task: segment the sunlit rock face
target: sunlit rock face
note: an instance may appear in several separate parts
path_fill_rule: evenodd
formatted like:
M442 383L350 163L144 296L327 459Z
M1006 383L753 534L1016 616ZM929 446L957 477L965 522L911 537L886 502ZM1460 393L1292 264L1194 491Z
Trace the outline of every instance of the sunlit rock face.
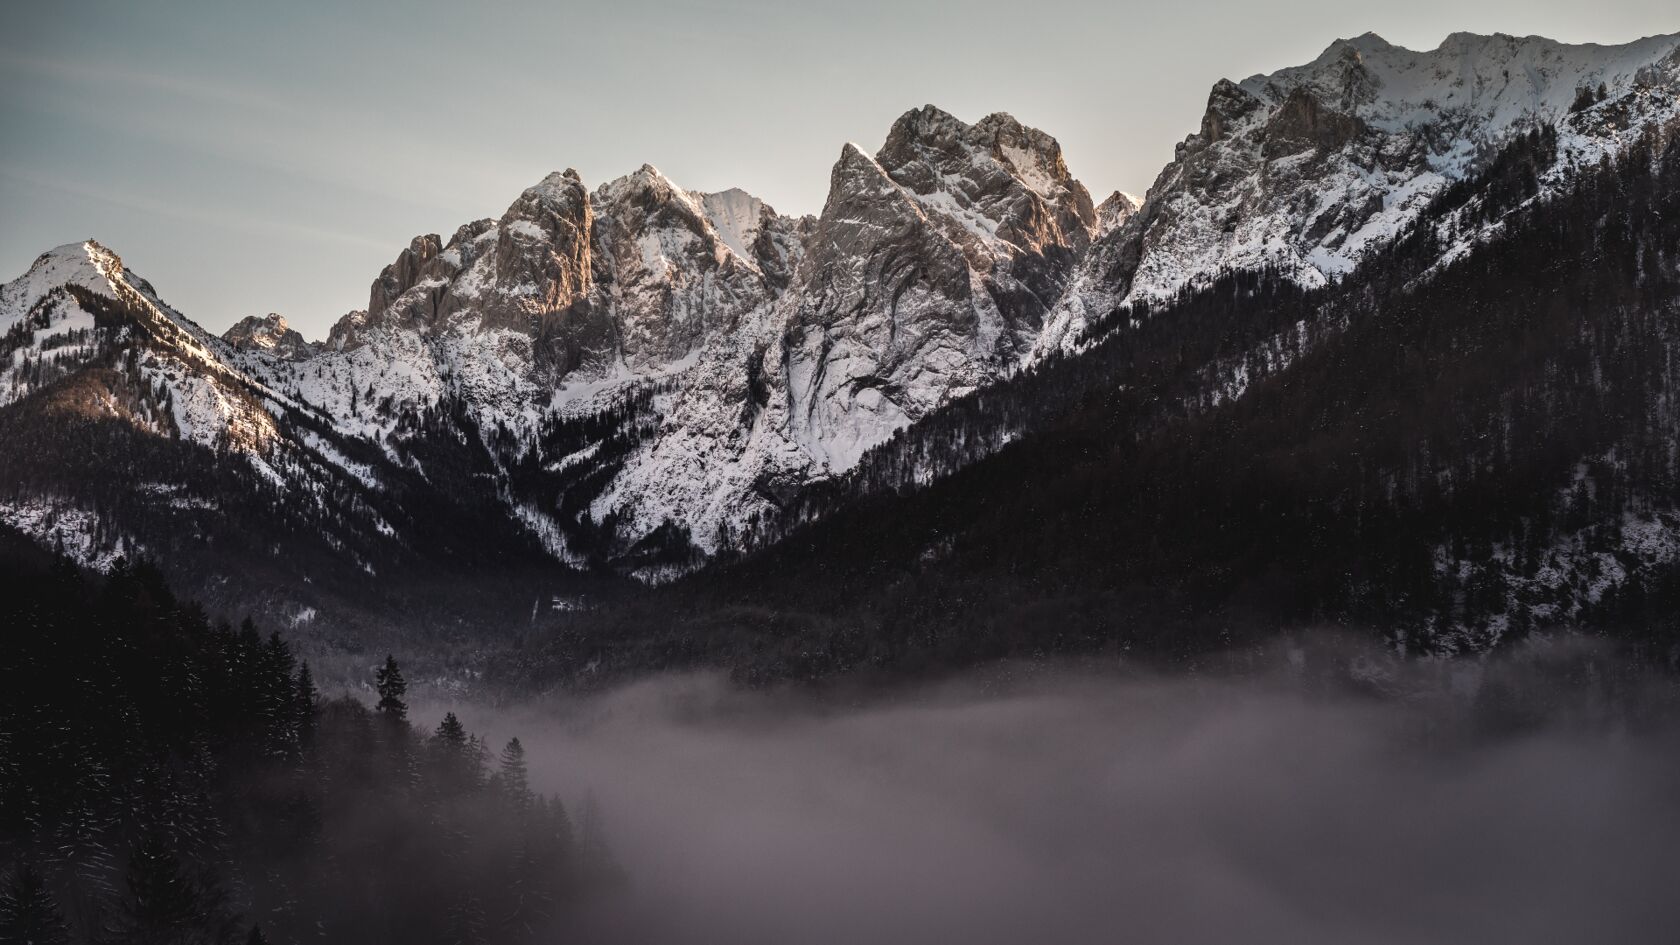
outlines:
M222 338L236 350L247 351L261 351L286 360L298 360L310 357L319 351L320 346L306 341L300 333L290 328L285 318L275 312L264 316L246 316L223 333Z
M1087 190L1070 176L1055 139L999 113L971 126L930 105L902 115L875 156L847 144L832 171L829 195L821 216L792 226L801 237L797 260L780 298L702 356L693 383L667 415L667 432L634 457L595 508L645 529L695 508L690 532L702 543L775 515L777 502L806 481L850 470L864 452L940 406L1008 375L1027 353L1095 231L1096 214Z
M579 564L574 538L624 554L652 535L675 534L704 552L764 530L810 484L854 470L866 453L948 404L1053 355L1078 352L1095 324L1121 324L1128 307L1206 285L1225 270L1270 267L1307 286L1338 278L1408 228L1444 189L1475 174L1506 142L1545 123L1557 127L1558 149L1536 196L1567 186L1576 167L1614 157L1647 128L1680 112L1680 55L1671 36L1610 48L1457 34L1429 53L1404 50L1371 35L1335 43L1308 65L1213 86L1202 119L1142 200L1117 192L1095 206L1050 136L999 113L970 124L929 105L903 114L875 153L843 147L819 216L786 218L746 191L688 192L650 166L592 188L574 171L554 172L519 194L501 215L413 239L373 281L365 308L342 317L323 345L307 344L277 316L245 319L219 339L197 329L96 243L58 249L0 292L0 313L16 337L0 383L0 406L28 398L64 374L109 358L143 333L149 340L130 388L171 391L151 407L143 394L80 397L86 410L114 402L146 428L208 444L240 443L283 491L298 488L264 455L294 434L298 467L337 462L278 416L301 410L314 431L362 444L365 457L341 468L360 482L378 482L377 457L426 475L425 437L484 454L473 481L559 560ZM1446 221L1447 258L1467 252L1497 223L1468 217ZM109 299L124 312L126 329L94 334L97 319L115 317L89 298Z
M1063 290L1073 266L1089 242L1096 218L1088 193L1068 173L1055 139L999 114L970 126L931 106L901 116L875 159L848 145L834 169L828 202L816 226L785 337L784 356L791 404L790 431L829 470L845 470L866 449L950 399L1003 377L1030 349L1043 319Z

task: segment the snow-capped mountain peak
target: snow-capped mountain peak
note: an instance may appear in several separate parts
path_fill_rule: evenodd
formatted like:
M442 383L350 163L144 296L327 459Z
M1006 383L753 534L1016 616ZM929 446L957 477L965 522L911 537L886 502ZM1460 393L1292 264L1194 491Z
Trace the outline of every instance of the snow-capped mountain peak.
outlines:
M1453 33L1433 51L1412 51L1369 34L1332 43L1309 64L1213 86L1199 131L1178 144L1175 160L1161 172L1138 213L1106 234L1084 261L1075 290L1063 298L1036 353L1065 349L1089 322L1128 302L1161 301L1183 289L1206 285L1222 271L1275 267L1305 286L1316 286L1348 274L1370 252L1404 233L1443 190L1477 172L1512 138L1547 125L1557 130L1557 154L1540 179L1539 194L1567 185L1576 168L1618 154L1647 128L1680 114L1680 35L1656 36L1617 46L1571 45L1537 37ZM1462 242L1477 239L1475 229L1454 235Z
M1095 214L1096 219L1094 236L1099 237L1106 235L1121 225L1141 208L1143 201L1137 196L1117 190L1113 192L1096 207Z
M222 335L222 339L237 350L263 352L279 358L294 360L310 357L318 351L319 346L306 341L300 333L289 327L285 318L277 313L270 313L264 316L248 316L235 323Z
M8 330L24 318L51 292L73 286L110 298L116 298L120 291L115 285L125 271L120 258L95 240L90 240L58 246L40 255L24 275L0 287L0 333Z
M719 237L740 258L749 260L754 257L750 247L754 244L761 229L766 211L773 213L762 200L737 187L714 193L698 194L704 213Z
M1428 53L1406 50L1369 34L1335 42L1308 64L1213 87L1201 121L1143 200L1117 191L1095 206L1051 136L999 111L970 124L931 104L902 114L874 155L851 143L841 148L821 215L791 220L739 188L707 193L683 189L650 164L590 189L575 170L555 171L521 192L499 215L412 239L370 285L367 308L343 316L323 346L308 345L276 315L246 319L215 339L172 310L98 243L61 246L0 291L0 321L12 359L0 364L0 405L18 401L138 339L140 381L173 406L135 412L154 429L207 445L235 445L261 467L283 453L300 469L331 465L365 485L381 480L368 464L323 452L326 437L425 476L430 446L482 451L473 472L494 504L560 561L580 562L579 541L610 556L653 540L706 550L770 529L792 499L815 481L849 474L869 452L948 405L1056 352L1077 350L1089 326L1138 301L1162 299L1231 269L1272 267L1309 286L1340 277L1412 225L1447 187L1478 172L1505 143L1543 123L1557 128L1557 152L1538 189L1567 187L1571 169L1616 154L1653 123L1680 113L1680 37L1657 37L1614 48L1456 34ZM1453 252L1465 252L1496 219L1452 223ZM311 431L277 452L288 417Z

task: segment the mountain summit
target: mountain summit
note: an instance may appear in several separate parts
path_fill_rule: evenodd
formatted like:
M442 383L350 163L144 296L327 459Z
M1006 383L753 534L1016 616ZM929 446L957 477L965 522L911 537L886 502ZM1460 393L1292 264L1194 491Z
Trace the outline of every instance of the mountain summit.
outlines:
M8 496L0 518L35 540L107 561L115 547L237 560L251 580L214 591L298 614L356 592L346 573L390 585L392 576L534 573L554 566L661 581L699 566L707 556L771 543L810 513L813 490L859 491L934 480L1030 431L1026 415L936 442L925 425L1237 272L1269 272L1306 289L1336 284L1407 234L1429 227L1444 267L1497 237L1508 213L1560 194L1680 115L1680 37L1658 37L1613 47L1455 34L1430 53L1405 50L1370 34L1332 44L1310 64L1214 86L1202 119L1142 200L1118 193L1095 205L1051 136L998 112L971 124L931 105L905 112L873 155L852 144L841 148L819 216L787 218L745 191L689 192L650 165L591 189L574 170L552 173L517 196L500 215L414 238L372 282L366 308L344 315L323 343L307 343L277 315L245 318L219 339L199 328L97 242L56 248L0 291L0 421L15 444L0 465ZM74 456L49 430L81 436ZM1300 355L1280 340L1273 367ZM883 450L897 472L880 477Z

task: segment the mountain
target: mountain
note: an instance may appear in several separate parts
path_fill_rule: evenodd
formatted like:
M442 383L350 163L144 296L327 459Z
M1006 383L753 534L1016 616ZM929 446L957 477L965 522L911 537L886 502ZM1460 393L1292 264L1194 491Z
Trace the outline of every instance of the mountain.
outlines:
M1620 160L1584 169L1573 185L1541 201L1529 198L1558 141L1544 130L1512 140L1492 162L1419 212L1419 225L1331 284L1307 289L1283 269L1232 272L1158 306L1139 305L1074 356L1060 357L930 417L865 461L853 487L813 498L812 522L763 547L617 606L574 616L560 634L535 633L493 660L490 679L515 686L589 685L653 669L721 664L746 683L949 672L978 662L1066 657L1195 665L1213 652L1256 654L1279 635L1340 628L1383 640L1394 652L1434 657L1482 653L1556 631L1607 637L1636 659L1673 670L1680 658L1680 254L1680 122L1672 121L1634 140ZM1445 223L1474 205L1501 222L1498 234L1446 262ZM1002 429L1015 431L924 482L912 473Z
M1095 220L1089 194L1068 173L1056 141L1001 114L970 126L929 105L900 117L875 157L847 144L833 170L828 201L819 217L807 224L802 254L780 299L702 355L695 376L674 404L658 437L645 444L592 508L597 516L617 516L633 534L646 534L668 521L680 524L698 546L712 552L775 520L784 504L806 483L850 470L865 451L948 402L1008 376L1034 342L1040 324L1090 239Z
M1275 267L1306 287L1347 276L1365 256L1407 231L1436 197L1481 168L1514 136L1545 125L1558 130L1558 151L1538 178L1538 193L1555 193L1602 157L1619 153L1645 128L1676 116L1680 63L1676 35L1653 37L1620 46L1568 45L1537 37L1454 33L1433 51L1418 52L1395 46L1372 34L1333 43L1312 63L1213 87L1199 131L1181 142L1136 215L1094 247L1047 333L1042 351L1072 345L1083 327L1125 302L1165 299L1184 288L1203 288L1226 271ZM1459 240L1469 245L1481 230L1463 221L1442 222L1460 227Z
M572 593L583 579L557 570L539 542L480 487L472 453L436 438L425 452L392 457L365 439L346 433L335 418L267 381L280 365L301 365L264 348L242 348L204 331L168 304L110 250L91 240L43 253L24 276L0 289L5 371L0 377L0 483L0 529L99 569L122 556L157 559L215 609L256 613L345 653L399 637L449 636L532 617L534 599Z
M808 524L918 491L1072 420L1090 402L1143 398L1100 428L1123 443L1175 428L1173 416L1245 409L1253 393L1387 317L1349 302L1354 286L1411 296L1515 242L1513 229L1654 152L1680 112L1680 36L1606 47L1456 34L1430 53L1399 49L1371 35L1334 43L1311 64L1214 87L1205 116L1142 200L1118 192L1096 205L1050 136L999 113L970 124L929 105L903 114L876 153L842 147L820 215L787 218L744 191L688 192L650 166L590 189L573 170L552 174L519 195L499 217L416 238L373 280L366 308L344 315L323 343L306 342L277 315L242 320L219 339L200 329L97 242L57 248L0 291L0 438L0 520L31 540L101 566L123 553L160 557L189 594L307 626L325 613L344 645L421 631L464 640L481 629L569 626L578 607L607 607L635 594L622 577L664 583L715 561L769 560ZM985 501L1017 505L1066 473L1042 468ZM761 593L711 567L694 579ZM1234 308L1208 300L1230 290L1254 296ZM1111 476L1150 489L1128 468ZM942 539L918 550L941 558Z
M310 357L319 352L321 346L306 341L302 335L289 327L284 317L276 313L271 313L265 316L248 316L237 322L222 335L222 339L237 350L253 350L266 352L284 360L299 360Z
M1096 236L1100 238L1115 230L1133 216L1142 206L1142 199L1132 194L1116 191L1096 206Z

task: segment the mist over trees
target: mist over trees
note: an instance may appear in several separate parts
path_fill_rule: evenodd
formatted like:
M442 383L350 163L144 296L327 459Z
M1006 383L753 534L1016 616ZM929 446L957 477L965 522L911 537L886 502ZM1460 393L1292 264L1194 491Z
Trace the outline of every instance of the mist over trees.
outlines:
M0 570L0 837L0 942L220 943L301 941L483 943L546 941L566 928L569 910L622 881L596 826L581 840L562 801L531 791L522 744L512 739L496 754L451 714L433 732L423 732L408 718L402 667L389 656L375 674L376 707L349 696L322 699L308 667L277 632L265 636L248 620L235 629L172 593L153 566L120 563L107 578L91 580L64 561L48 571L9 560Z

